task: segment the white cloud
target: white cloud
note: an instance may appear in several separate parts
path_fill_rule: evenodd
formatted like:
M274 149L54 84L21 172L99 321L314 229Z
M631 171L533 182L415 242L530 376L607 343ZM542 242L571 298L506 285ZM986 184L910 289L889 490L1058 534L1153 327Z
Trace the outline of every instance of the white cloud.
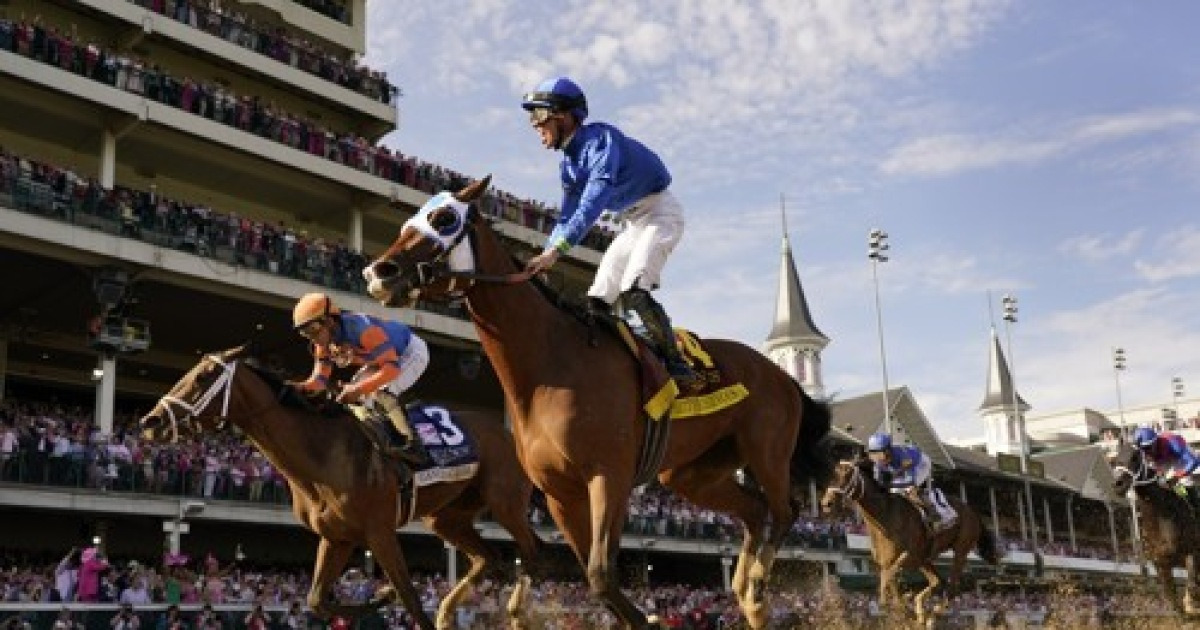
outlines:
M1157 283L1179 278L1200 277L1200 258L1197 254L1200 250L1200 230L1195 226L1187 225L1174 232L1166 234L1159 238L1152 255L1148 259L1138 259L1133 265L1141 276L1148 281Z
M1092 116L1073 121L1057 121L1032 132L1018 129L1009 131L1010 137L983 137L964 134L946 134L921 137L897 147L882 162L880 168L883 173L898 175L941 176L1011 164L1032 164L1059 157L1102 144L1165 131L1196 126L1200 121L1200 114L1194 111L1179 109L1157 109L1104 116Z
M1122 235L1102 235L1086 234L1071 237L1058 245L1057 251L1067 258L1077 258L1092 262L1098 262L1114 258L1129 258L1144 239L1144 229L1136 229Z

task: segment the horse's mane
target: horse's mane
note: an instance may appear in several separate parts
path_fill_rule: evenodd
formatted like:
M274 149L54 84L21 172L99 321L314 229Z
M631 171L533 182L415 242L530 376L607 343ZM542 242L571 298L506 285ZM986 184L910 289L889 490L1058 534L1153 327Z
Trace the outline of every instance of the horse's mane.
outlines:
M284 377L274 369L269 367L257 357L250 356L242 359L241 364L260 378L275 394L276 400L285 408L328 416L341 415L346 412L338 405L315 405L292 385L288 384Z

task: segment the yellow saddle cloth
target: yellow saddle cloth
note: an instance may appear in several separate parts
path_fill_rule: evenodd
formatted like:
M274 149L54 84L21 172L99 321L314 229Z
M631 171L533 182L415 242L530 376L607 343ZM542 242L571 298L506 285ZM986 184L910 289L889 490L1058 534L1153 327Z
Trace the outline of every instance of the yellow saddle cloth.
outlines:
M705 385L699 392L682 396L675 382L671 379L659 357L622 321L619 330L622 338L639 363L642 379L643 409L650 418L657 421L668 417L676 420L707 415L729 408L747 397L749 393L744 385L729 378L720 368L695 334L679 327L674 330L677 345L689 365L705 379Z

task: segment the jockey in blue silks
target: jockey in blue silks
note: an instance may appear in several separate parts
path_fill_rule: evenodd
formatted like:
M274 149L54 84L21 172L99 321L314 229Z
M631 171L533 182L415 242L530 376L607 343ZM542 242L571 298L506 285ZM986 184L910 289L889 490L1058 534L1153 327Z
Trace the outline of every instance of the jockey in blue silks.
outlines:
M913 445L894 445L889 434L880 432L873 435L868 440L867 451L875 466L875 478L881 483L890 483L890 488L893 493L903 494L923 507L933 529L939 531L952 525L957 515L931 483L932 471L932 460Z
M1200 466L1200 460L1192 450L1182 436L1169 432L1158 433L1153 428L1144 426L1137 429L1133 437L1134 446L1140 449L1163 480L1175 488L1178 494L1194 506L1200 507L1200 498L1196 494L1194 476Z

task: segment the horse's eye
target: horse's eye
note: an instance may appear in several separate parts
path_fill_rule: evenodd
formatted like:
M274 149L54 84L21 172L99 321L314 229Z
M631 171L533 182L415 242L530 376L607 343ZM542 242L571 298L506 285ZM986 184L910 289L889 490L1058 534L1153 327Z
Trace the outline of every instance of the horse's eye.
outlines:
M444 236L451 236L457 232L460 222L458 215L455 211L447 208L433 212L428 219L431 226L440 234Z

